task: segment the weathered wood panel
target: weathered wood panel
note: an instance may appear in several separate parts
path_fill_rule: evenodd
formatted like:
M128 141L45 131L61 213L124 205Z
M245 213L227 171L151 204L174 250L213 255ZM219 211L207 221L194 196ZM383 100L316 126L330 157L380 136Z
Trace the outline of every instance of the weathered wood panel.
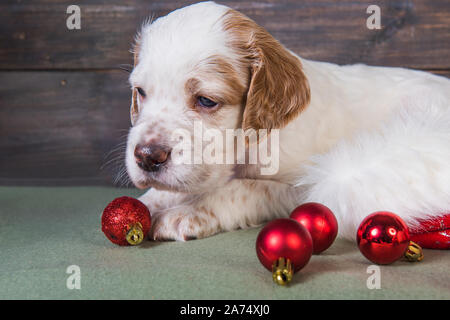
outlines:
M157 1L141 0L80 0L76 2L82 10L81 30L70 31L66 27L66 8L74 2L67 0L39 0L33 1L5 0L0 3L0 110L0 185L20 184L53 185L111 184L118 171L120 160L119 150L108 155L124 138L129 125L129 90L126 80L128 74L115 70L122 64L131 64L129 49L135 33L142 21L149 16L158 17L194 1L164 0ZM236 1L219 1L245 13L269 30L274 36L291 49L305 58L334 62L342 64L360 62L376 65L399 66L428 70L450 78L450 2L446 0L321 1L308 0L300 1L290 0ZM381 6L382 29L377 31L366 29L366 8L370 3Z
M107 161L118 156L117 152L107 155L112 150L121 142L129 126L129 112L130 90L126 80L127 75L119 70L110 72L0 72L0 184L88 184L111 183L118 169L114 161L103 168Z
M269 30L273 35L295 52L306 58L329 61L342 64L360 62L377 65L400 66L427 69L450 69L450 2L446 0L429 0L337 1L294 0L268 1L236 1L219 1L247 14ZM158 1L139 0L121 1L76 1L82 10L81 30L70 31L66 27L66 9L73 1L40 0L31 2L17 1L3 1L0 6L0 69L43 69L116 68L121 64L129 64L132 58L128 51L135 32L145 17L152 15L156 17L163 15L174 9L193 2L172 0ZM381 6L382 30L367 30L366 25L366 9L370 3Z

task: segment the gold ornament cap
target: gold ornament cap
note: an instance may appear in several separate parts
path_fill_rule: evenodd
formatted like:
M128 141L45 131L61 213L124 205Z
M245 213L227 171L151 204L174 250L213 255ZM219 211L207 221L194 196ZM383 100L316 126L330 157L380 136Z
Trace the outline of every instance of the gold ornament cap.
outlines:
M144 238L144 234L142 228L142 224L138 222L135 224L131 225L126 235L126 239L129 244L132 245L137 245L141 243L142 242Z
M279 257L276 261L275 260L272 266L272 271L273 281L279 285L285 285L289 283L292 279L293 275L293 267L291 261L288 259L283 257Z
M410 241L408 248L405 253L404 255L407 260L411 262L418 262L422 261L424 257L422 248L416 243L412 241Z

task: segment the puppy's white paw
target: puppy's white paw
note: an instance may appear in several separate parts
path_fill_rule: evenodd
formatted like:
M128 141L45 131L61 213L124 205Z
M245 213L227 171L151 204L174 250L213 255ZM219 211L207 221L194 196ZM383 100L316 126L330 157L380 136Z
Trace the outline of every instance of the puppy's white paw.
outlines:
M157 212L152 216L152 227L148 238L155 240L173 240L184 241L202 238L212 235L220 231L218 220L214 214L203 208L197 210L188 206L185 206Z

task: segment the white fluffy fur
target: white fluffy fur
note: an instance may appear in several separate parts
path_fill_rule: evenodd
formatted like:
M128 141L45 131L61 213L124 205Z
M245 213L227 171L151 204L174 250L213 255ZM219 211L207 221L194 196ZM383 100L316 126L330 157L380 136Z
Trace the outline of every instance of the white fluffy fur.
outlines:
M325 204L336 214L340 228L340 234L349 239L355 239L357 227L366 215L376 211L390 211L398 214L411 226L415 226L416 218L431 218L450 211L450 109L440 101L432 102L433 98L429 96L421 101L407 101L405 107L401 109L378 130L371 132L362 132L351 139L342 141L326 154L312 157L313 164L309 165L297 184L308 187L306 201L315 201Z
M225 166L190 165L178 166L168 163L165 171L154 173L144 172L137 167L133 153L136 144L155 139L167 143L172 130L180 127L190 129L193 121L204 119L201 114L186 107L185 82L191 76L201 77L202 61L210 55L219 55L235 66L239 57L225 44L228 36L221 26L221 19L228 8L208 1L178 10L143 27L139 61L130 78L133 87L140 87L148 91L148 97L139 101L139 118L129 134L126 160L128 172L134 183L141 188L152 187L141 199L151 210L153 217L152 238L185 240L191 237L204 237L219 232L256 225L276 217L287 216L293 208L305 201L317 201L329 206L337 215L341 235L354 240L357 227L365 216L377 210L392 210L413 225L415 218L434 217L450 209L450 80L423 72L397 68L371 67L363 65L339 66L334 64L300 59L311 90L311 101L303 112L280 130L280 152L279 173L269 177L260 175L249 167L242 180L230 179L230 169ZM214 121L205 121L208 126L221 129L241 127L242 105L228 106L220 110ZM219 76L210 76L202 84L207 90L214 91L224 85ZM248 83L244 70L237 70L241 75L241 83Z

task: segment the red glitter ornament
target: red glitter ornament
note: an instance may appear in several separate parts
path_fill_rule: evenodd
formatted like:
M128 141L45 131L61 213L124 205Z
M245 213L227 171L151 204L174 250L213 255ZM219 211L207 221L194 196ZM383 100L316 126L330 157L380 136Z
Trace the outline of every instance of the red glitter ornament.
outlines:
M393 213L384 211L382 212L375 212L364 219L360 225L357 232L357 243L362 254L371 261L378 264L389 264L403 257L409 246L410 240L408 229L402 219Z
M413 228L410 229L410 233L412 234L430 232L438 231L442 231L448 229L450 229L450 214L445 214L443 215L434 217L426 219L417 219L417 225Z
M307 229L295 220L284 218L270 221L260 232L256 241L256 250L258 258L265 268L273 272L273 280L279 284L283 285L289 282L292 278L293 273L297 272L305 266L311 258L313 247L312 239Z
M450 250L450 229L446 229L446 230L430 232L418 234L411 235L411 240L415 242L424 248L431 249Z
M415 242L424 248L433 249L450 249L450 214L440 216L427 219L417 219L418 225L410 230L410 234L411 240Z
M101 217L102 230L108 239L115 244L123 246L130 245L136 245L142 242L142 241L150 230L151 222L150 212L147 207L139 200L129 197L124 196L115 199L107 205L103 212L102 219Z
M331 246L337 236L338 230L338 223L332 211L327 207L319 203L311 202L300 205L291 213L290 218L297 221L307 228L311 235L313 243L313 253L316 254L323 252Z

